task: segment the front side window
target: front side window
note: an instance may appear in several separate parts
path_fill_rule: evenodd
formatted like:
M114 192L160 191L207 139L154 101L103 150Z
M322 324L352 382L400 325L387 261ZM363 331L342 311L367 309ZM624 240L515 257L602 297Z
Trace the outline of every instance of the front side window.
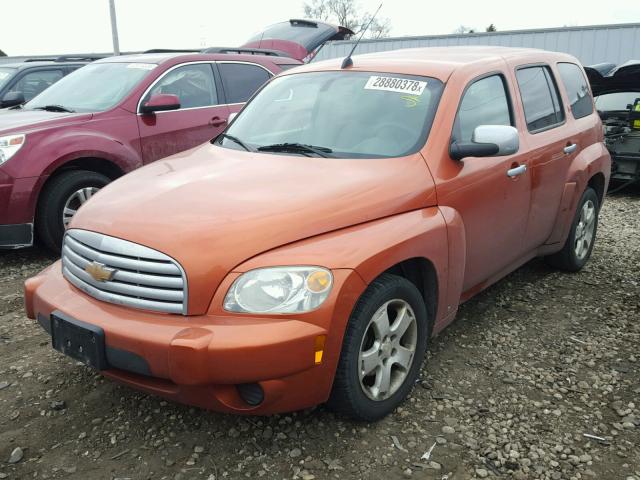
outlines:
M157 66L156 64L142 63L118 63L107 62L89 64L69 74L37 96L25 105L25 109L36 109L54 105L78 112L96 112L108 110L116 105L127 95L132 91L135 86Z
M442 82L434 78L397 74L344 71L312 72L282 76L271 81L243 110L228 129L228 134L240 140L249 148L264 151L275 145L290 144L315 146L324 149L328 156L343 158L399 157L416 152L425 144L443 88ZM223 135L217 141L225 147L239 149L238 143Z
M534 132L552 127L561 123L564 121L564 114L562 110L557 89L549 68L545 66L536 66L532 67L521 68L516 71L516 75L524 110L528 131Z
M512 125L509 102L503 77L499 75L493 75L476 81L467 88L461 101L454 125L453 134L453 140L461 142L471 142L473 132L478 125Z
M210 64L194 64L179 67L169 72L157 82L145 97L143 102L148 100L152 95L159 94L172 94L178 96L181 108L188 108L212 106L218 104L217 94L212 69Z
M593 111L593 104L586 78L578 65L562 62L557 65L560 76L565 87L565 90L569 99L571 110L574 118L578 119L590 115Z
M62 78L64 75L62 69L52 69L50 70L39 70L27 73L22 76L11 89L11 91L15 91L22 92L26 101L30 100Z
M264 68L255 65L236 63L219 63L219 69L227 99L227 103L245 103L262 85L268 81L271 76Z
M0 88L1 88L8 82L9 82L15 73L16 69L8 67L3 67L5 68L0 68Z

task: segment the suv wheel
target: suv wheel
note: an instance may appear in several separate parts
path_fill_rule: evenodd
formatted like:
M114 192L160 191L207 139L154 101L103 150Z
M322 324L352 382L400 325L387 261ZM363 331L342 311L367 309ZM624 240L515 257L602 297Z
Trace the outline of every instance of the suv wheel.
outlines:
M546 257L547 262L554 267L567 271L576 272L583 268L590 257L595 241L600 207L598 197L595 191L589 187L584 192L579 202L568 238L562 250L550 256Z
M38 238L45 247L57 253L60 251L64 232L75 212L94 194L112 180L108 176L92 171L74 170L55 176L47 185L41 194L36 219L36 229Z
M328 405L336 411L358 420L375 421L390 413L402 402L412 389L421 367L427 345L428 322L425 304L419 291L411 282L399 276L383 274L370 285L360 298L349 320L345 334L341 355Z

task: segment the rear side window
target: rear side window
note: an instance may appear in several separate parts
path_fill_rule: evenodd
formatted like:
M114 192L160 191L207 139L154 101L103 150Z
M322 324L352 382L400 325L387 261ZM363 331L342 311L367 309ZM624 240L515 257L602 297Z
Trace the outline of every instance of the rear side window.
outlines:
M590 115L593 111L593 104L586 79L580 67L572 63L558 63L557 66L569 100L572 113L574 118L578 119Z
M64 75L62 70L58 69L53 69L51 70L39 70L27 73L11 88L11 91L18 91L23 93L26 101L30 100L62 78Z
M454 126L453 136L454 140L462 142L469 142L476 127L482 125L512 125L509 103L502 75L493 75L476 81L468 87L461 101Z
M549 67L545 66L537 66L518 69L516 73L527 124L527 127L530 132L535 132L553 127L560 124L564 121L564 115L559 98L557 87L551 74Z
M219 68L228 103L244 103L272 76L263 68L255 65L236 63L220 63Z

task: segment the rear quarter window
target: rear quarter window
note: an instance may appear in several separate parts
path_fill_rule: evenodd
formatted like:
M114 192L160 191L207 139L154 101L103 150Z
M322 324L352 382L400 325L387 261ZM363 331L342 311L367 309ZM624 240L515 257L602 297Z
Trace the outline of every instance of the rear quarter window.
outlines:
M572 113L575 119L578 119L590 115L593 111L593 101L589 89L587 81L580 67L576 64L565 62L556 64L569 100Z

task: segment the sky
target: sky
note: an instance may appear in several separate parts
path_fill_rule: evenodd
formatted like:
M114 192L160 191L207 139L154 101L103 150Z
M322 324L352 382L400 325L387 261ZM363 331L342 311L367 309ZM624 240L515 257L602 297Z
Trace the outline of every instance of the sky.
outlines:
M302 17L303 0L177 0L115 0L121 51L136 51L154 48L198 48L208 46L237 46L267 25L283 20ZM463 0L428 2L424 0L384 0L379 16L389 18L392 26L391 36L427 35L452 33L459 25L482 30L492 23L500 30L619 23L640 22L640 3L627 0L606 3L606 8L592 0L537 0L528 4L535 8L527 8L515 1L493 0ZM10 16L21 21L3 21L0 27L0 49L9 55L23 55L104 52L112 51L108 0L21 0L10 2ZM381 0L357 0L363 12L374 12ZM0 0L0 4L9 7L9 0Z

